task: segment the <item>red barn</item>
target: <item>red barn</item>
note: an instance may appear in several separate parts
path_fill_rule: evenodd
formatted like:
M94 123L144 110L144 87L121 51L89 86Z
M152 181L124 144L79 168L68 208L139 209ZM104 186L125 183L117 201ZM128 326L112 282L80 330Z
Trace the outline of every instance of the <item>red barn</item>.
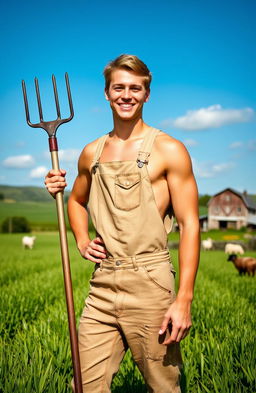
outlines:
M241 193L231 188L227 188L223 190L212 196L208 203L208 229L224 229L226 228L239 229L242 227L249 227L256 228L256 203L248 196L246 192Z

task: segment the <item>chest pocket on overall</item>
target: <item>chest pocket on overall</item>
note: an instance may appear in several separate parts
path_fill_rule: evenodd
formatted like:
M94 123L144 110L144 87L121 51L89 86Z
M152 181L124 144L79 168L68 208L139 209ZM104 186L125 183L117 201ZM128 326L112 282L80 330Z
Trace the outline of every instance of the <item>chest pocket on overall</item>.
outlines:
M141 176L139 172L134 174L130 174L116 175L115 178L115 205L118 209L125 210L132 210L140 205L141 187Z

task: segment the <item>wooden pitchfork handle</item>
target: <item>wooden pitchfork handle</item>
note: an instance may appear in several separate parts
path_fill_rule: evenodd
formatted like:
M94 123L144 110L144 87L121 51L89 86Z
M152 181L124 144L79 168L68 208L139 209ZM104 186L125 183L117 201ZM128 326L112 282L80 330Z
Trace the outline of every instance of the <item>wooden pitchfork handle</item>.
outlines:
M63 193L59 191L56 195L56 204L58 220L59 230L60 243L61 247L62 265L63 270L66 301L68 318L70 338L74 376L75 390L76 393L83 393L82 384L80 362L78 345L75 316L73 294L69 254L64 210ZM53 138L49 138L49 144L51 156L52 166L54 170L60 170L58 156L57 138L55 137Z
M58 219L59 230L63 271L66 300L68 318L71 350L74 376L75 393L83 393L82 383L80 362L78 344L74 306L72 285L68 247L67 235L65 221L63 197L63 192L58 192L56 195L56 203ZM58 96L56 82L54 75L52 77L55 101L57 113L57 119L52 121L44 121L40 96L38 80L35 77L35 84L40 122L31 124L25 83L23 80L22 85L23 93L26 115L26 119L29 126L36 128L43 128L48 133L49 139L49 149L51 154L52 166L53 170L59 170L58 148L57 139L55 135L57 130L60 125L69 121L73 118L74 114L69 82L68 75L66 72L65 76L70 110L70 116L64 120L61 117Z

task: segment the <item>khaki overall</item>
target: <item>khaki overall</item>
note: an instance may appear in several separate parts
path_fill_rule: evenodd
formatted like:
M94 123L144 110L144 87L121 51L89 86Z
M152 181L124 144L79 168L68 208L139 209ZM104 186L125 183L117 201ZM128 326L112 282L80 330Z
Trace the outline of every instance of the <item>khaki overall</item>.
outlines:
M124 161L100 162L101 153L108 135L100 137L91 169L92 179L88 207L98 235L102 237L109 256L96 266L90 284L90 289L80 322L79 333L79 345L84 393L109 393L113 375L118 371L120 363L128 347L130 348L134 359L142 374L151 393L180 393L179 385L181 361L179 344L162 345L164 338L158 334L164 315L170 305L175 300L174 281L174 272L167 247L167 233L171 228L170 215L166 216L163 222L156 204L148 172L147 165L154 140L159 131L151 128L142 143L137 161Z

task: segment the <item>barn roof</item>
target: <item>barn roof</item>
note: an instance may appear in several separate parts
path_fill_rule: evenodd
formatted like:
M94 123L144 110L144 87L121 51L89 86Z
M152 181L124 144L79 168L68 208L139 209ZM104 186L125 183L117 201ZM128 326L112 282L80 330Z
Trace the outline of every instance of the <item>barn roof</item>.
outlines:
M252 198L246 193L241 193L238 191L232 188L228 187L221 191L220 191L212 196L208 203L209 204L212 199L216 196L223 193L223 192L230 191L235 194L239 196L243 201L245 203L246 207L252 209L256 209L256 204Z

